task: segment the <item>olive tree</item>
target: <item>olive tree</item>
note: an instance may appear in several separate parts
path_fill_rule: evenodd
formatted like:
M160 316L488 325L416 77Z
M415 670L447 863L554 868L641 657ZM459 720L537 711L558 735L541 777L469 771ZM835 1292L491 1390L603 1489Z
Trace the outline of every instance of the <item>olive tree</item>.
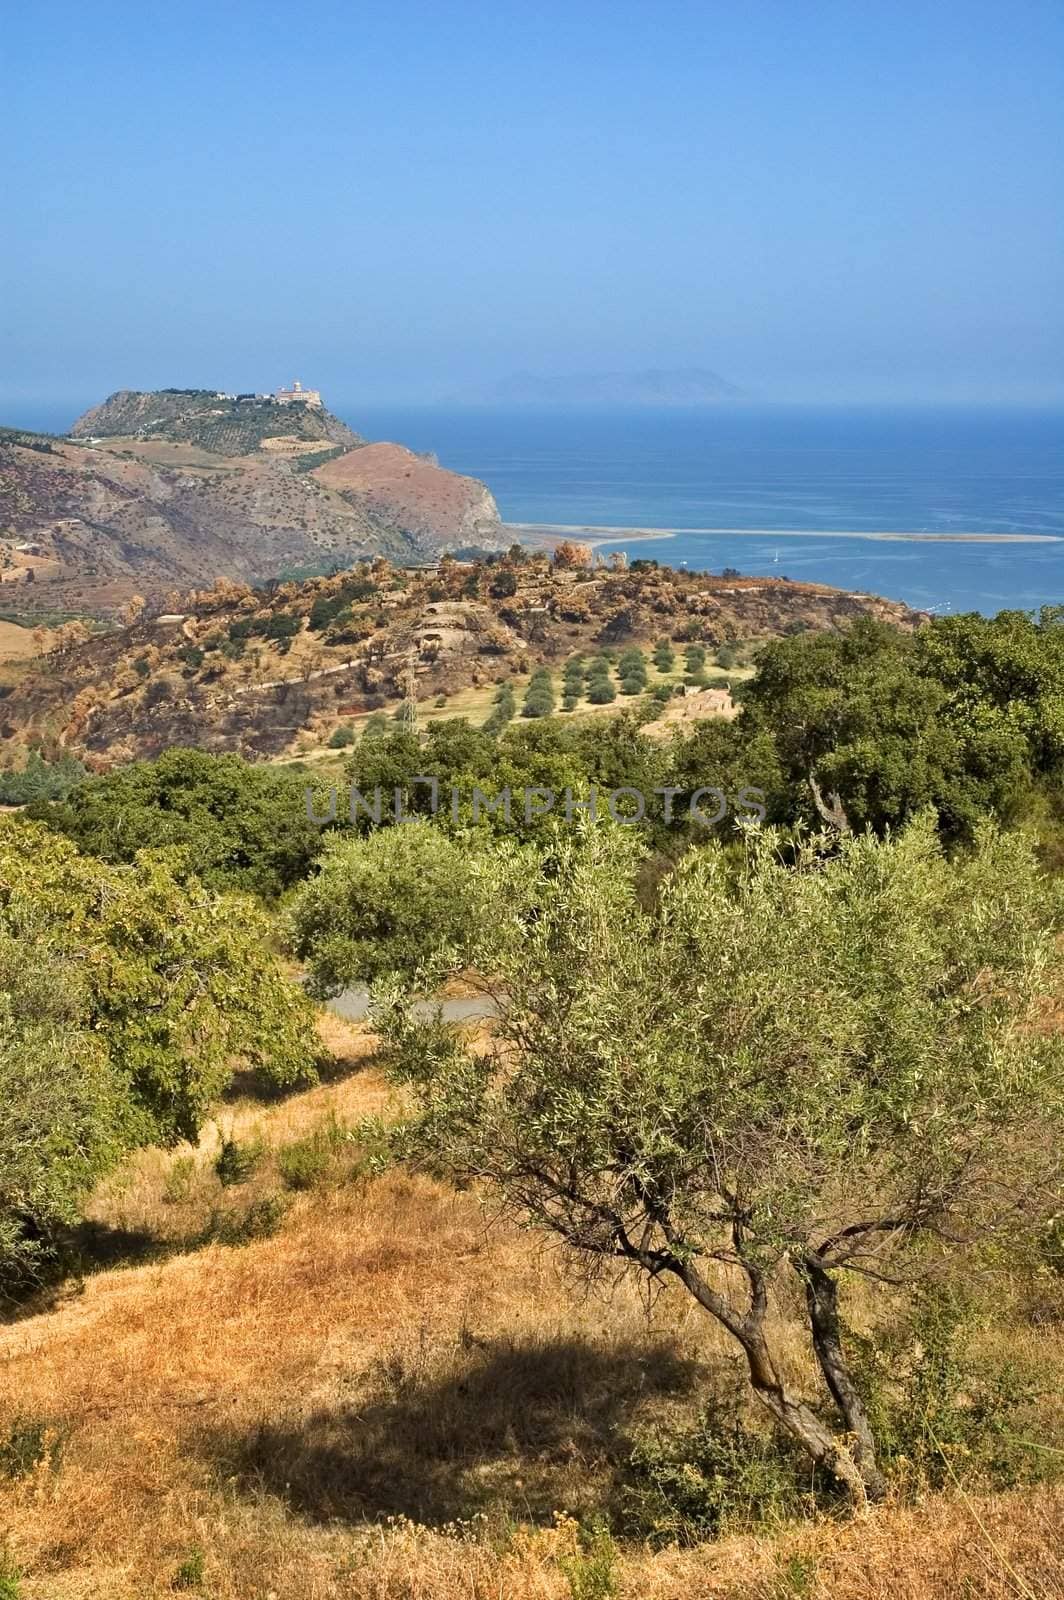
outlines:
M496 912L479 923L478 964L499 1015L489 1044L419 1017L397 990L381 996L380 1015L394 1071L417 1091L421 1114L403 1133L412 1157L460 1182L482 1181L509 1212L557 1236L591 1268L619 1267L682 1286L740 1347L754 1392L777 1423L857 1501L883 1493L876 1438L847 1351L839 1304L840 1283L861 1274L870 1284L908 1282L936 1256L997 1228L1020 1250L1021 1220L1051 1201L1060 1176L1061 1044L1034 1020L1040 999L1056 976L1057 901L1022 839L983 829L971 854L947 860L926 817L896 838L844 838L830 855L811 844L783 856L773 835L750 832L742 857L714 846L687 853L648 913L633 890L634 843L615 828L562 835L540 864L516 848L475 865ZM771 1306L788 1281L795 1287L823 1392L798 1393L787 1376Z
M308 990L321 999L339 993L347 984L372 982L389 975L410 975L436 951L445 948L456 953L467 948L474 924L469 841L456 841L423 818L398 826L380 829L364 837L336 834L326 840L318 873L298 889L288 911L287 932L291 949L308 964Z

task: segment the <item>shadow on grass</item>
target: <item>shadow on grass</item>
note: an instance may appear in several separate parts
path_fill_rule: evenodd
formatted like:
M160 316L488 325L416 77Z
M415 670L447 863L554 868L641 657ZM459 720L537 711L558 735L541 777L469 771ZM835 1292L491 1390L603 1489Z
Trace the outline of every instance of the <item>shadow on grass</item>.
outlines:
M86 1219L56 1241L55 1250L33 1277L5 1285L0 1296L0 1324L17 1322L50 1311L77 1291L81 1281L94 1273L163 1262L173 1257L218 1244L237 1247L275 1233L283 1218L285 1202L282 1197L270 1195L247 1204L215 1209L203 1227L186 1233L164 1235L145 1228L129 1228Z
M363 1393L349 1404L315 1411L290 1421L267 1421L247 1432L219 1431L202 1442L218 1473L248 1490L279 1495L292 1510L314 1520L360 1522L399 1514L430 1525L468 1517L489 1507L504 1508L525 1519L546 1520L561 1506L581 1513L599 1506L627 1452L625 1434L645 1406L691 1395L705 1371L666 1342L609 1343L578 1338L510 1343L484 1343L467 1336L442 1358L421 1350L391 1356L372 1367Z

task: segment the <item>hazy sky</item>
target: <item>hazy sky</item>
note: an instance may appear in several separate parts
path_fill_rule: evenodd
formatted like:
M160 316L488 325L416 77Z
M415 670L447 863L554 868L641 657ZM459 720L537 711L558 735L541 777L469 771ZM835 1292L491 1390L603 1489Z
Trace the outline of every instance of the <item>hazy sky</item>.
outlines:
M1060 172L1064 138L1064 7L1059 0L664 0L316 0L183 0L170 4L54 0L44 8L11 4L0 37L0 92L6 115L0 270L0 417L51 400L80 404L116 388L203 384L265 389L296 376L345 401L433 399L520 369L544 372L706 365L762 398L1039 400L1064 396L1064 231Z

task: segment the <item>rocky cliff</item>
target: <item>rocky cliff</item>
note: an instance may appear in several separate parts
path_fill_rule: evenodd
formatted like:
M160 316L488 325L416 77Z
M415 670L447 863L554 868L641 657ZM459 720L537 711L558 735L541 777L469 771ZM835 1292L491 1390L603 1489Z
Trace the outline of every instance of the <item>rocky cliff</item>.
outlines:
M314 479L355 503L396 521L413 541L494 547L499 543L499 510L489 489L476 479L448 472L399 445L381 442L341 454L312 471Z

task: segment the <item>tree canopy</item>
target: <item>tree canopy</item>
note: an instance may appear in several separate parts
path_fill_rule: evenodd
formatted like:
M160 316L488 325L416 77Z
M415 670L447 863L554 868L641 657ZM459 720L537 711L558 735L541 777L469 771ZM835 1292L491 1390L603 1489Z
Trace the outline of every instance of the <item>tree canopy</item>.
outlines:
M420 819L405 825L376 831L365 837L336 835L326 842L318 873L299 889L288 912L289 939L296 954L308 963L310 992L325 998L353 983L370 983L384 976L412 977L423 962L440 949L465 950L473 933L474 917L469 848Z
M633 887L637 843L614 827L562 832L538 865L524 848L500 847L473 868L497 914L477 922L475 960L500 1014L488 1045L418 1017L398 990L381 1007L394 1072L420 1094L421 1116L405 1135L420 1161L460 1182L484 1179L512 1212L557 1235L589 1265L625 1267L680 1285L731 1334L745 1355L753 1388L779 1426L856 1497L881 1493L876 1440L843 1343L838 1283L854 1275L902 1282L953 1242L996 1230L1018 1253L1025 1223L1058 1200L1064 1089L1061 1040L1038 1025L1037 1006L1059 975L1060 891L1040 874L1024 837L980 827L972 851L948 860L928 813L898 837L849 836L827 855L811 841L784 860L773 833L751 833L742 862L715 846L687 853L646 912ZM825 1422L823 1400L796 1392L775 1342L770 1306L789 1279L807 1301L809 1337L835 1421Z
M114 867L78 852L71 843L38 825L11 817L0 819L0 933L79 976L77 1015L102 1045L120 1091L120 1136L127 1145L193 1138L206 1110L228 1084L239 1061L282 1084L312 1076L317 1055L310 1005L279 970L269 951L270 921L248 898L219 895L184 874L169 852L142 852L131 865Z
M71 838L81 849L112 863L130 863L140 850L179 844L189 869L208 887L243 889L271 898L305 875L320 846L320 830L306 818L305 788L314 781L295 769L247 763L236 755L213 755L193 749L175 748L150 761L139 761L81 784L64 802L34 807L30 814Z

